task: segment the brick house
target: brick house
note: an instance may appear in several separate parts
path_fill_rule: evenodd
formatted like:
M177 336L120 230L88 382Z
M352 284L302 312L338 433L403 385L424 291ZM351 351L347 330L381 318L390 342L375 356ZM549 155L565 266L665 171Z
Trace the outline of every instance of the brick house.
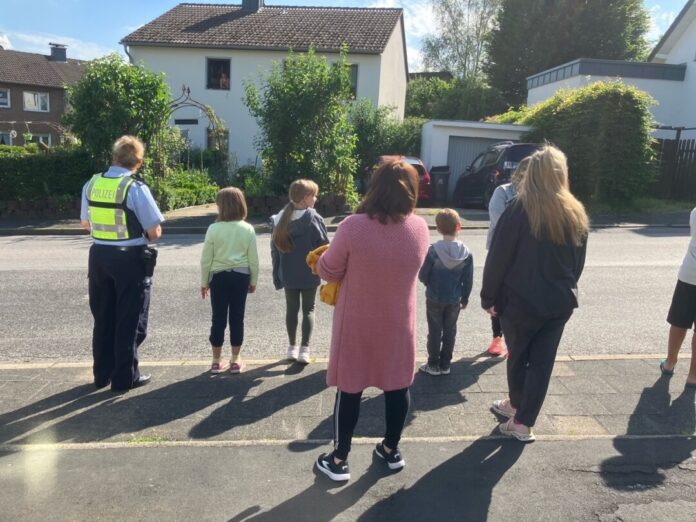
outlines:
M63 137L59 126L66 107L66 87L76 83L82 76L86 62L81 60L68 59L65 45L51 44L51 54L47 55L0 49L0 145L25 145L24 135L28 133L32 135L31 141L43 143L48 146L60 143Z

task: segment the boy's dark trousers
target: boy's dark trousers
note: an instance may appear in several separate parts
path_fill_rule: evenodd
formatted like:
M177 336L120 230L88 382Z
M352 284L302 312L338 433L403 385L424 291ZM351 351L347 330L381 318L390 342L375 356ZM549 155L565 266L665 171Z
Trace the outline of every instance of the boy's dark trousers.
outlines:
M546 396L558 348L564 328L571 314L550 318L539 318L516 310L511 315L507 309L501 319L508 349L507 368L507 376L511 405L517 409L515 420L529 427L534 426Z
M457 329L457 322L461 307L460 303L450 304L442 304L427 300L426 307L428 330L427 348L428 350L428 364L432 366L438 366L442 369L448 369L453 355L453 351Z

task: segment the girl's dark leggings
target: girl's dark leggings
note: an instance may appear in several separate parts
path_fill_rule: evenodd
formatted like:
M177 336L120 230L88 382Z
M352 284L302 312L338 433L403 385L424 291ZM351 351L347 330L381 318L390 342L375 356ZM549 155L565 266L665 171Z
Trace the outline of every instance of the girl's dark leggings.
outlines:
M362 392L354 393L348 393L338 390L336 396L334 412L334 434L335 456L341 460L346 460L350 451L353 433L359 416ZM398 446L410 405L410 398L409 387L397 390L384 392L385 404L386 430L384 442L389 448L394 449Z
M301 336L301 346L309 346L314 325L314 315L317 287L305 289L285 289L286 305L286 326L290 345L296 345L296 340L298 321L298 315L301 305L302 313Z
M212 308L212 323L209 340L212 346L219 347L223 346L225 329L229 321L231 346L241 346L244 338L244 323L245 307L250 281L250 275L231 271L225 271L214 274L210 283L210 296Z

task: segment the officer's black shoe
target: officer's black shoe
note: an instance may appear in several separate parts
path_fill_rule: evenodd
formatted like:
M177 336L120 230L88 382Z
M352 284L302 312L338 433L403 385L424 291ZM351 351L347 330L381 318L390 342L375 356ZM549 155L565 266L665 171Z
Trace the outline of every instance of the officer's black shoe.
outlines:
M132 388L137 388L145 385L151 382L151 375L149 374L141 374L138 379L133 382Z

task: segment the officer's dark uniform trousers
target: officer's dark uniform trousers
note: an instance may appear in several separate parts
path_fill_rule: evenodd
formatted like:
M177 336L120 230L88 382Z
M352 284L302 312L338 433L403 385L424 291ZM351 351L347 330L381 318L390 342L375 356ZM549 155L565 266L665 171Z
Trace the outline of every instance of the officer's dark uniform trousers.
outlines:
M145 275L145 263L142 252L144 247L122 247L94 244L89 251L89 296L90 308L94 318L93 340L94 376L96 386L107 385L110 379L112 388L126 390L131 388L133 384L140 376L138 365L138 348L146 338L151 289L151 279Z

